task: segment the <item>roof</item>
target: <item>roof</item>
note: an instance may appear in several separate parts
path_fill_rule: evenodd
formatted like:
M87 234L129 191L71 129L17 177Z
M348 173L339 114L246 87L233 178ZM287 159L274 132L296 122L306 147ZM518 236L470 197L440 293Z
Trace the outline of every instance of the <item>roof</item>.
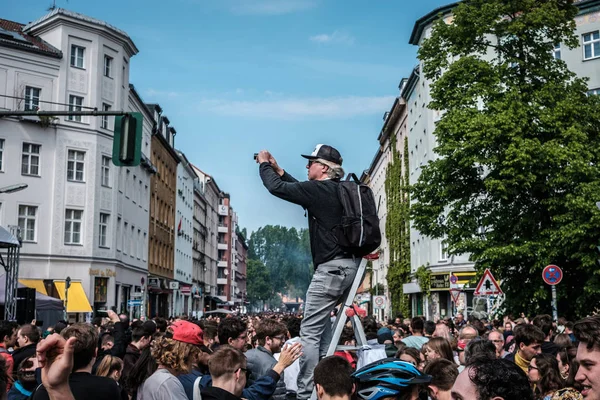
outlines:
M33 35L28 34L24 32L25 25L20 23L3 19L0 19L0 46L13 48L21 50L40 54L60 59L63 56L61 51L40 38Z
M137 54L139 51L129 36L126 32L106 22L72 11L61 8L55 8L49 12L49 13L34 21L29 23L23 27L23 31L32 31L39 27L44 23L51 20L56 16L62 16L74 19L86 23L95 25L110 31L113 35L119 36L127 42L131 48L132 54Z
M18 239L4 227L0 226L0 248L18 247L22 246L21 245Z
M449 13L454 7L458 5L458 1L453 3L439 7L430 12L416 21L409 40L409 44L418 45L421 37L426 26L427 26L436 20L441 13L443 15Z

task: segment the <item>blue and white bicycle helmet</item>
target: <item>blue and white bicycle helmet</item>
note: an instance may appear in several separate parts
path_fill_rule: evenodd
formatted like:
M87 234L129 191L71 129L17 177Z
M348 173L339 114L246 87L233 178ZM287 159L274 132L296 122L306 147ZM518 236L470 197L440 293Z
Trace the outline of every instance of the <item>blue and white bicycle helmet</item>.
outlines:
M360 399L371 400L377 400L388 397L395 397L400 396L406 393L409 386L430 383L431 377L419 371L413 364L402 361L396 358L386 358L367 365L353 373L353 377L357 385L357 394Z

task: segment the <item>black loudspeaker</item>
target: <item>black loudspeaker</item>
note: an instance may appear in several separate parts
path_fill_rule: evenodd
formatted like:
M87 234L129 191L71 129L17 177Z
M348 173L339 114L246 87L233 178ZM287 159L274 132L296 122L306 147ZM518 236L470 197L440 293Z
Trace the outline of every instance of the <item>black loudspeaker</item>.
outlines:
M18 288L17 291L17 308L16 312L17 322L20 324L31 323L32 320L36 318L35 312L35 308L36 290L32 288Z

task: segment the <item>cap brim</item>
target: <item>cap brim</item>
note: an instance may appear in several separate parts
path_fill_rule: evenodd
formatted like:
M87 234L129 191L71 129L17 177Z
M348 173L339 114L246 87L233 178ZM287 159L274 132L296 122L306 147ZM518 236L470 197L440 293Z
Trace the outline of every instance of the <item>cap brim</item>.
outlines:
M307 159L315 159L319 158L317 156L307 155L300 155L303 157Z

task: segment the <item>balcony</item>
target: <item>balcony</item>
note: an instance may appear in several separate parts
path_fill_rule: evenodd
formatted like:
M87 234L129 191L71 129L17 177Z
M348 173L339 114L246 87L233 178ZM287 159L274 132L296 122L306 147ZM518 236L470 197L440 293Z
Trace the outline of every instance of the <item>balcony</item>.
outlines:
M221 233L228 233L228 227L225 225L220 224L218 227L218 232Z
M217 246L218 250L228 250L228 244L225 242L219 242Z
M227 267L227 261L225 260L219 260L217 264L218 267L222 267L223 268Z
M227 279L226 277L224 278L218 278L217 281L217 285L227 285Z

